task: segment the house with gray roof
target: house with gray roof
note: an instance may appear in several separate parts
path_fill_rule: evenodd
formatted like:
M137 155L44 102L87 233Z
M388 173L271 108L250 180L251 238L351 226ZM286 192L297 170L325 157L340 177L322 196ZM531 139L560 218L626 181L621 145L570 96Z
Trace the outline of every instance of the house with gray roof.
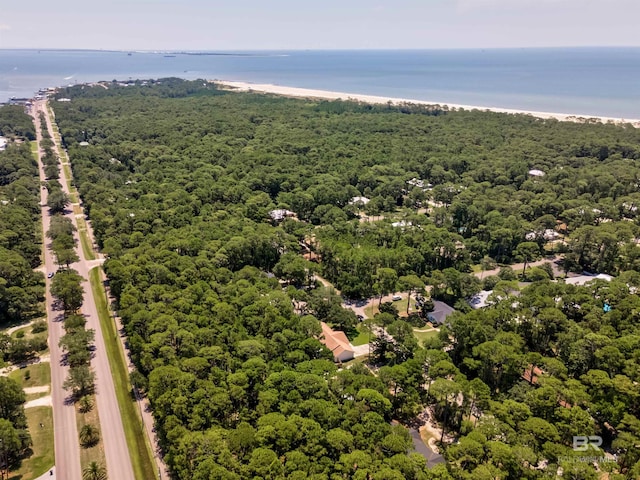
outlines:
M434 310L428 313L427 316L429 320L434 326L438 326L444 324L446 320L451 314L455 312L455 309L443 302L437 300L433 302L434 304Z

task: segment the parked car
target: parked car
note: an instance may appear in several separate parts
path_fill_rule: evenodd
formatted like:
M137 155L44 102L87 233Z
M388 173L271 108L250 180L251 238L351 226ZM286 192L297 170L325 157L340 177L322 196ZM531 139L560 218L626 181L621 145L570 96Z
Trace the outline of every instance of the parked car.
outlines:
M49 279L53 277L54 276L54 272L49 272L47 276Z
M400 295L393 295L392 298L393 301L397 301L402 300L402 296Z

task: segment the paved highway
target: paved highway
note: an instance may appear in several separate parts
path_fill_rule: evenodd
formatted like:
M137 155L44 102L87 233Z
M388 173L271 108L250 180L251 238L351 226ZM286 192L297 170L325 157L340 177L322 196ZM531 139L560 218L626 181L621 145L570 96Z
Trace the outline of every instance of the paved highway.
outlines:
M46 298L46 305L48 322L49 345L51 361L51 392L53 408L55 455L56 470L61 474L65 472L63 478L70 480L81 480L80 450L75 411L73 404L67 402L68 393L63 389L62 385L68 374L68 367L62 365L62 352L58 345L60 339L64 334L62 319L63 311L55 309L54 303L49 288L51 280L47 279ZM46 205L47 199L47 189L41 188L41 195L43 230L43 237L46 247L44 253L44 262L47 272L55 271L56 267L52 252L48 247L48 240L46 236L50 222L49 210ZM42 140L39 117L39 112L43 109L43 104L39 102L33 107L37 136L38 148L39 173L41 181L45 180L44 169L41 159L43 152L39 145Z
M104 447L107 466L108 478L120 480L135 480L121 415L118 404L103 335L101 329L95 301L89 280L89 271L101 262L86 259L83 251L80 247L79 235L76 231L77 251L80 260L71 266L83 277L84 301L81 311L87 321L86 328L95 330L95 348L92 366L96 375L96 393L97 405L100 419L101 441ZM52 122L44 101L35 103L35 112L44 111L49 132L54 142ZM65 193L69 194L67 180L64 169L60 171L60 182ZM77 228L77 220L72 207L67 214ZM64 472L57 460L58 444L56 439L56 463L58 476ZM79 477L64 474L63 478L72 480ZM52 371L55 369L52 356ZM78 444L77 433L74 445ZM63 444L64 448L68 448L69 444Z

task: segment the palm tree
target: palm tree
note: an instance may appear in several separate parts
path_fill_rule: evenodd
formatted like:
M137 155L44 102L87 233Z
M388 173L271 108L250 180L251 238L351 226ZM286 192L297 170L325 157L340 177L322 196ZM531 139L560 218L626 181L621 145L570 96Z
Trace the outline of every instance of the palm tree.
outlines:
M99 442L100 438L100 433L99 428L91 424L86 424L80 429L79 435L80 441L83 447L87 448L93 446Z
M82 397L81 398L79 402L80 408L81 413L86 413L90 412L93 408L93 403L90 397L86 395Z
M91 461L83 470L83 474L82 476L83 480L107 480L107 473L105 468L101 465L94 461Z

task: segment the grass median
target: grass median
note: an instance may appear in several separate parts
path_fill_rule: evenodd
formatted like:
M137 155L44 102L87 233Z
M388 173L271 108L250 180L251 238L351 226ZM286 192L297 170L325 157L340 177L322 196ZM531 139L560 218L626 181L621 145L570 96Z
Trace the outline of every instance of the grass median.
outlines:
M68 163L61 163L62 167L64 171L65 176L68 182L69 190L71 190L71 185L72 173Z
M89 238L86 221L82 217L77 217L76 219L78 227L78 231L81 245L85 259L90 260L95 260L96 258L93 247Z
M80 454L81 469L85 467L91 462L96 462L101 465L106 466L106 458L105 454L104 443L101 431L100 439L95 445L89 446L83 446L81 443ZM94 394L90 396L93 405L93 407L89 412L85 413L81 412L77 402L75 406L77 431L80 433L83 426L90 425L100 428L100 421L98 409L96 405L96 399Z
M91 270L89 274L90 281L100 320L101 327L105 342L115 388L135 477L140 480L149 479L149 472L156 472L151 449L149 444L135 403L132 399L132 394L125 357L115 325L109 312L106 295L100 277L99 267Z

